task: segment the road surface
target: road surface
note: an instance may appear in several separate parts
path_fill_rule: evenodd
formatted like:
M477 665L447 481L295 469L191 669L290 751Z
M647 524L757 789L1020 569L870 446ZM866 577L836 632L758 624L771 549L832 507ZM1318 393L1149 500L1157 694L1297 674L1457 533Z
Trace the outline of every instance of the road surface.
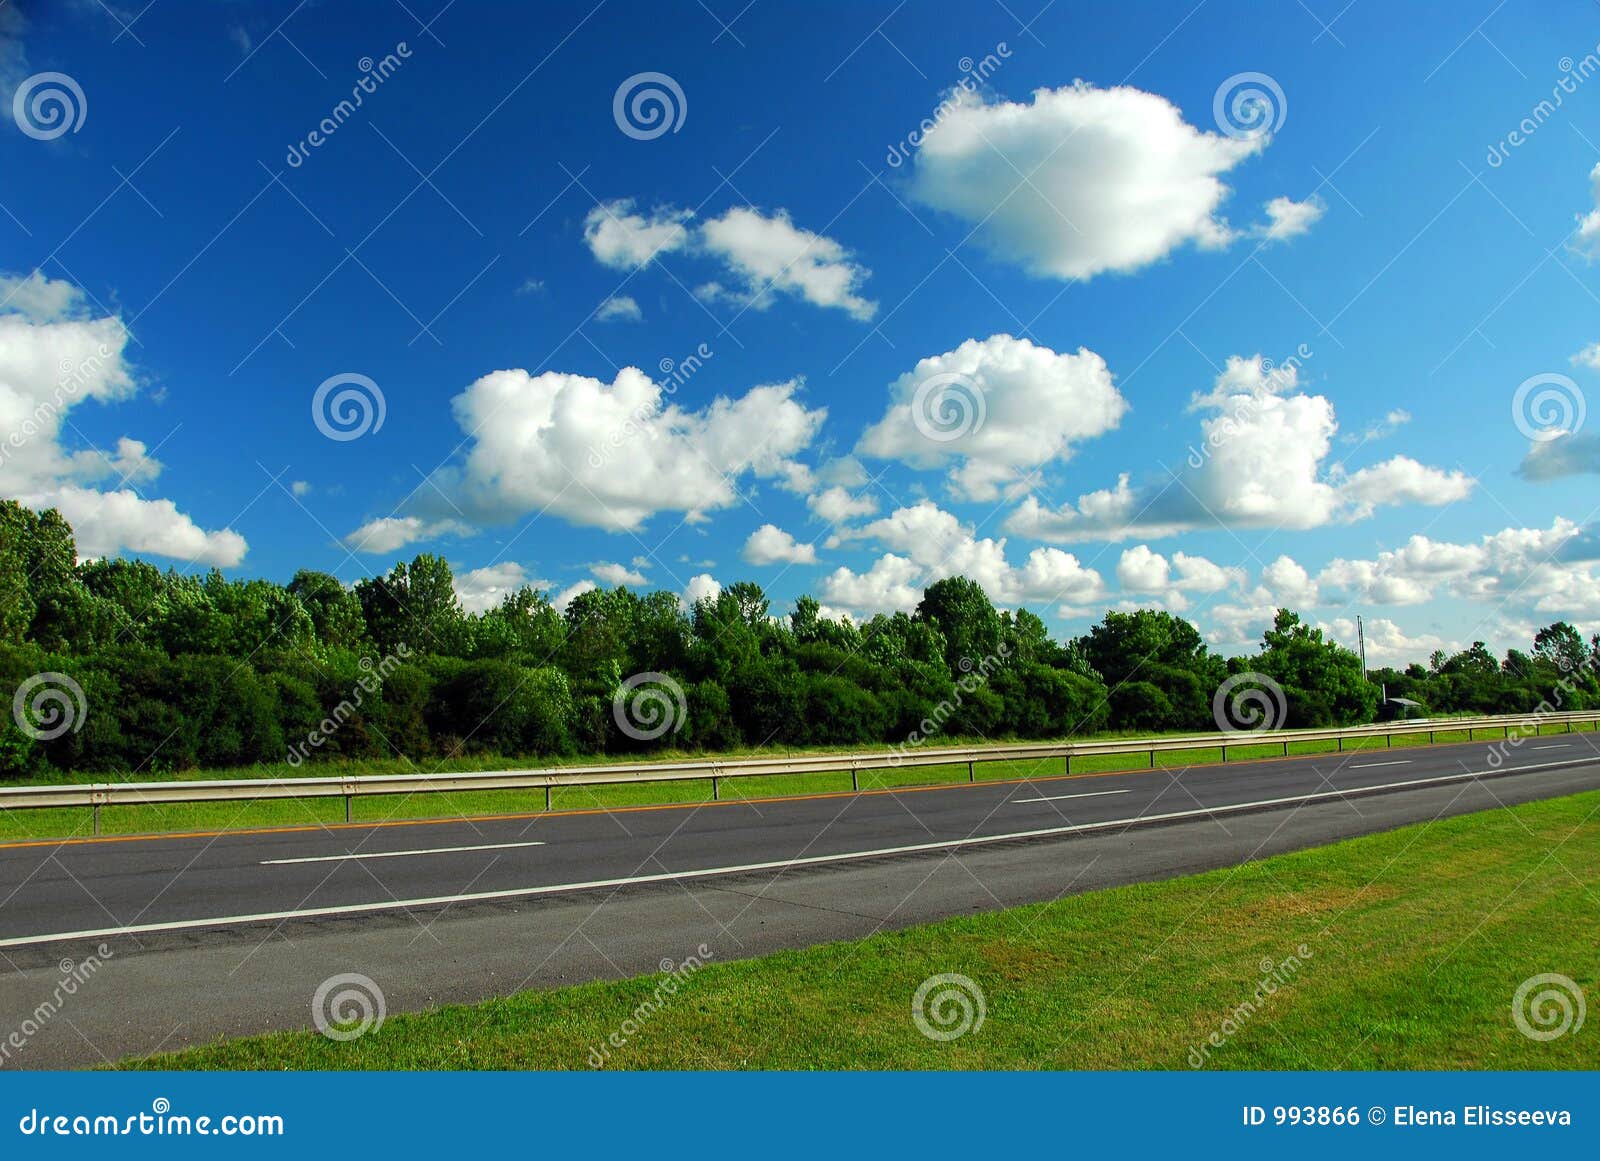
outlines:
M95 1063L244 1033L310 1025L312 993L329 976L355 971L377 982L392 1012L552 985L652 971L706 947L725 960L1125 883L1182 874L1442 816L1600 788L1600 744L1591 733L1527 739L1515 750L1479 743L1147 771L763 800L482 819L0 845L0 1067L57 1067ZM7 1030L26 1026L25 1044L5 1050ZM95 969L63 998L62 980Z

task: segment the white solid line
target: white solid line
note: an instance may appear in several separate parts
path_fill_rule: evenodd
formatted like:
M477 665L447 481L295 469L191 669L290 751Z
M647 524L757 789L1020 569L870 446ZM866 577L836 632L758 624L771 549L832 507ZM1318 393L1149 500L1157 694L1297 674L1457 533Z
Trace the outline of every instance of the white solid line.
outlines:
M1016 798L1008 800L1008 804L1049 802L1109 795L1117 795L1131 793L1131 790L1110 790L1108 791L1092 792L1066 795L1038 797L1030 798Z
M541 841L505 843L381 852L339 854L326 856L301 857L260 861L260 865L268 866L385 858L529 847L547 845Z
M1395 760L1389 761L1360 764L1355 764L1348 767L1350 769L1361 769L1409 764L1412 760Z
M1156 815L1152 815L894 847L738 865L492 891L156 923L1 939L0 949L78 939L83 940L249 923L272 922L541 896L549 894L687 880L920 853L1028 839L1091 832L1129 826L1206 817L1272 807L1373 794L1385 790L1447 784L1481 777L1584 765L1587 759L1430 777L1394 783L1306 794Z
M1550 744L1536 745L1531 748L1541 750L1557 748L1569 748L1570 744L1566 743Z

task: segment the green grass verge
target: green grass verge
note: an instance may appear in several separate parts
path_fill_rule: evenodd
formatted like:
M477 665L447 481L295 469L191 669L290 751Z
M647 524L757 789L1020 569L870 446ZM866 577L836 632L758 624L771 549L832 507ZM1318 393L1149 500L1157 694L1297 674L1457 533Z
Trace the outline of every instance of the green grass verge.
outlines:
M558 1069L587 1067L592 1047L607 1046L607 1067L636 1069L853 1068L874 1069L1185 1069L1204 1045L1203 1067L1238 1069L1591 1069L1600 1057L1600 1020L1544 1043L1522 1035L1512 1020L1512 999L1522 981L1546 972L1568 975L1595 1001L1600 995L1600 791L1411 827L1190 877L1105 891L747 961L711 964L689 975L655 1012L647 1009L665 976L523 993L477 1005L390 1016L380 1029L342 1044L308 1031L260 1036L128 1063L128 1067L195 1069ZM919 1034L910 1009L919 983L938 973L960 973L977 982L987 1002L984 1023L956 1040L938 1042ZM1275 975L1276 990L1242 1015L1265 975ZM661 949L677 960L693 949Z
M345 821L342 798L106 807L101 812L101 832L106 835L167 833L251 828L336 825ZM483 791L368 797L354 800L351 820L363 823L540 812L546 808L543 791ZM550 800L554 810L599 809L712 800L712 787L707 778L680 781L555 789ZM92 812L80 809L0 810L0 842L83 837L93 834ZM186 772L180 779L234 779L323 776L330 779L365 774L440 772L433 766L419 767L398 761L334 762L296 769L285 764L238 769ZM719 784L722 798L759 798L850 791L851 777L847 772L725 779ZM969 776L965 763L948 766L861 771L861 789L965 782ZM1044 777L1065 772L1061 758L979 763L974 772L978 781ZM1147 768L1150 756L1142 752L1073 759L1072 773L1100 773ZM574 759L514 759L487 757L440 765L449 771L540 767L574 763ZM1157 769L1220 763L1221 750L1156 752ZM1281 757L1282 743L1229 745L1228 761ZM724 758L841 752L818 748L801 750L746 750L722 754ZM1336 742L1291 743L1290 756L1335 752ZM1383 737L1347 742L1346 753L1387 748ZM1438 743L1469 741L1468 730L1439 729L1434 736ZM1393 749L1429 744L1428 734L1394 736ZM54 779L56 785L125 779L103 775ZM638 760L634 757L584 758L580 764L601 765ZM651 760L708 759L708 754L651 754ZM951 738L940 745L983 745L986 740ZM1099 740L1133 735L1103 734L1073 740ZM1562 734L1564 726L1547 726L1540 734ZM1474 737L1485 741L1499 734L1480 730ZM173 780L171 774L140 780Z

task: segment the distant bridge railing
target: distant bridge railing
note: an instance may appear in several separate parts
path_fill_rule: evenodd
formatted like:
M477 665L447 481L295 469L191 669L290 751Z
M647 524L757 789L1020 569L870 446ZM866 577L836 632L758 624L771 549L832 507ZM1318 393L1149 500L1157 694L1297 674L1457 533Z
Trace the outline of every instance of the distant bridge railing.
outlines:
M555 788L710 779L714 799L720 797L720 783L725 778L848 772L857 790L862 771L967 765L969 780L975 781L977 764L1003 761L1064 759L1064 773L1071 773L1074 758L1147 754L1152 768L1158 753L1220 749L1224 763L1230 750L1281 745L1284 756L1298 742L1336 742L1341 753L1348 742L1382 737L1389 746L1394 737L1467 732L1470 741L1481 731L1536 735L1542 727L1565 726L1567 732L1587 724L1600 731L1600 710L1402 721L1341 728L1245 731L1143 738L1004 744L943 748L918 747L854 754L824 754L612 764L495 771L315 777L61 784L0 788L0 810L91 807L98 835L101 807L220 801L239 802L272 799L344 798L346 821L350 820L352 799L363 796L498 790L544 790L547 810Z

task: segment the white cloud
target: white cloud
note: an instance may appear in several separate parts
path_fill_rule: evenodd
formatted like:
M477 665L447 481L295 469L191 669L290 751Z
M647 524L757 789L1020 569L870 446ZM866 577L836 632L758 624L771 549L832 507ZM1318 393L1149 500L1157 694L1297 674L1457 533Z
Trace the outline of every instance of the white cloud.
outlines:
M1337 424L1330 399L1298 391L1298 369L1290 363L1271 371L1260 356L1230 358L1210 391L1196 394L1190 409L1213 413L1201 422L1201 439L1190 450L1188 472L1162 484L1134 488L1123 474L1115 487L1085 494L1053 511L1028 495L1006 521L1006 530L1034 538L1061 542L1167 536L1189 529L1262 527L1301 530L1370 516L1377 506L1409 503L1439 505L1464 498L1475 484L1466 474L1428 467L1403 456L1348 474L1339 468L1323 470Z
M462 608L469 613L481 613L498 606L507 596L530 582L525 567L515 562L501 562L456 574L454 578L454 589ZM542 582L532 582L535 587L544 587Z
M1167 588L1170 580L1170 562L1163 556L1154 552L1145 545L1139 545L1123 551L1116 570L1119 583L1124 591L1132 593L1156 593Z
M766 213L751 207L735 207L701 224L694 224L692 211L664 205L642 214L631 199L618 199L595 206L585 218L585 240L595 258L608 268L638 270L662 254L684 252L719 262L732 286L714 279L696 288L695 293L704 300L728 299L757 310L768 309L777 295L790 295L821 307L840 309L860 320L872 319L878 306L859 292L871 272L854 260L852 253L837 240L795 225L785 209Z
M1244 582L1245 575L1242 569L1219 566L1205 557L1176 552L1171 560L1141 544L1123 550L1116 570L1119 584L1124 593L1151 597L1162 607L1174 611L1181 611L1188 607L1191 593L1211 594Z
M1590 344L1571 357L1571 363L1595 370L1600 370L1600 341Z
M1102 357L1086 349L1067 355L1003 333L983 340L969 339L954 350L925 358L890 385L891 404L883 418L863 433L855 451L864 456L902 460L920 469L950 465L949 488L959 497L991 501L1043 464L1067 460L1074 445L1116 428L1127 408Z
M37 323L54 322L81 315L84 307L84 296L77 286L67 280L52 280L36 269L26 275L0 275L0 309L18 314Z
M1319 604L1320 596L1318 586L1304 567L1287 555L1281 555L1262 569L1262 584L1272 603L1277 606L1296 608L1310 607Z
M1580 474L1600 472L1600 435L1564 433L1552 439L1532 442L1528 452L1518 469L1518 474L1529 480L1542 481Z
M831 603L865 613L914 606L922 588L940 578L962 575L978 583L997 604L1058 603L1074 606L1101 599L1105 587L1100 574L1082 565L1074 555L1049 547L1034 548L1019 567L1007 562L1004 539L977 538L972 528L926 499L913 506L904 507L860 529L841 531L840 540L874 540L890 550L863 575L841 567L824 579L820 595Z
M691 243L690 229L684 224L692 217L691 212L668 207L655 209L647 214L636 213L633 199L619 199L594 206L585 217L584 237L593 255L603 265L616 269L628 270L642 267L660 254L683 249Z
M1474 479L1459 471L1448 471L1426 466L1411 458L1401 455L1377 465L1361 469L1345 477L1339 488L1341 497L1353 507L1352 518L1364 518L1380 505L1418 504L1440 506L1466 499L1475 485Z
M290 488L291 493L296 497L303 497L309 494L314 488L308 481L300 480L291 481Z
M738 503L740 478L784 479L794 467L792 456L808 447L826 416L826 409L808 409L796 399L799 382L755 387L736 399L721 397L695 412L672 403L662 388L637 368L627 367L610 384L585 376L555 372L534 375L519 369L496 371L479 379L453 400L454 414L471 443L463 466L440 474L434 483L474 519L503 520L549 511L579 525L634 531L659 512L681 512L691 521Z
M1220 566L1203 557L1190 555L1178 550L1171 559L1178 572L1177 585L1184 590L1205 593L1217 592L1231 585L1242 583L1244 575L1241 569Z
M1185 122L1178 108L1161 96L1128 87L1102 89L1080 82L1067 88L1036 90L1031 103L987 102L977 95L957 93L947 105L949 113L927 133L916 156L912 190L917 199L971 221L989 249L1039 275L1068 279L1089 278L1106 271L1132 271L1156 261L1189 242L1208 249L1226 246L1235 236L1218 211L1230 192L1220 177L1267 145L1267 136L1241 139L1199 130Z
M1385 605L1417 605L1445 598L1492 604L1498 612L1509 607L1528 615L1575 617L1600 610L1600 584L1591 555L1582 549L1583 535L1575 522L1559 518L1547 529L1509 528L1481 537L1477 543L1451 543L1415 534L1397 549L1383 551L1370 559L1335 558L1320 570L1314 582L1305 585L1304 570L1290 562L1308 591L1309 599L1282 603L1336 605L1366 603ZM1263 585L1282 598L1293 597L1281 574L1272 575L1287 558L1282 558L1263 573Z
M1569 244L1573 250L1591 259L1600 258L1600 164L1597 164L1590 174L1592 196L1596 204L1594 209L1584 214L1578 215L1578 226Z
M857 319L870 320L878 305L861 297L857 291L871 272L853 261L850 252L833 239L795 226L784 209L767 216L749 207L736 207L704 224L700 237L704 250L722 260L743 287L740 297L758 309L765 309L774 293L789 293L821 307L842 309ZM714 283L707 295L713 297L731 293Z
M601 562L591 566L590 572L600 581L611 586L631 585L642 586L649 582L647 577L636 568L630 568L622 564L613 562Z
M894 554L885 554L876 561L866 573L857 573L842 566L823 579L819 590L830 605L865 616L878 612L912 611L921 600L923 586L918 579L922 570L910 560Z
M874 514L878 507L876 500L870 495L865 494L857 496L852 495L846 487L836 485L807 497L807 505L817 517L831 524L836 524L849 520Z
M691 608L701 600L715 599L721 593L722 587L710 574L702 573L690 578L680 599L680 603L687 608Z
M797 564L811 564L817 561L815 545L800 543L790 534L767 522L750 535L744 546L742 556L748 562L755 565L768 565L776 563Z
M1386 560L1351 560L1336 558L1318 573L1317 584L1325 599L1333 603L1370 602L1383 605L1415 605L1429 601L1433 595L1431 588L1413 578L1402 575L1390 568Z
M1322 202L1314 197L1298 202L1286 197L1280 196L1269 201L1264 207L1268 216L1268 222L1254 231L1255 235L1272 241L1284 241L1303 235L1325 214L1326 208Z
M72 526L81 557L105 557L122 552L150 553L187 561L229 567L239 564L247 551L246 539L229 529L206 532L179 511L173 501L166 499L146 499L127 489L104 492L65 483L43 493L18 498L29 507L56 507Z
M560 612L565 613L568 607L574 599L584 593L596 590L599 586L593 581L586 579L577 582L557 593L551 600L552 605Z
M1395 621L1385 618L1364 619L1366 649L1369 667L1387 666L1402 667L1413 662L1425 663L1434 651L1457 652L1463 647L1460 643L1431 634L1408 635ZM1332 639L1354 650L1360 638L1356 624L1349 618L1337 618L1331 622L1318 624Z
M415 516L396 517L391 516L372 520L362 525L344 538L344 546L355 552L378 554L390 553L414 543L447 535L460 535L470 530L455 520L430 520Z
M630 296L620 295L606 298L596 309L595 317L598 322L619 319L631 321L638 321L642 319L642 312L636 300Z
M85 559L127 552L160 555L225 568L239 564L247 551L246 539L230 529L204 530L170 500L144 497L139 489L159 476L162 465L150 456L143 441L120 436L111 452L95 448L70 450L62 444L63 430L71 428L70 411L87 400L109 405L137 396L138 385L124 357L128 333L119 317L94 315L81 291L70 283L34 273L0 280L0 493L33 509L57 508L73 527L78 550Z

